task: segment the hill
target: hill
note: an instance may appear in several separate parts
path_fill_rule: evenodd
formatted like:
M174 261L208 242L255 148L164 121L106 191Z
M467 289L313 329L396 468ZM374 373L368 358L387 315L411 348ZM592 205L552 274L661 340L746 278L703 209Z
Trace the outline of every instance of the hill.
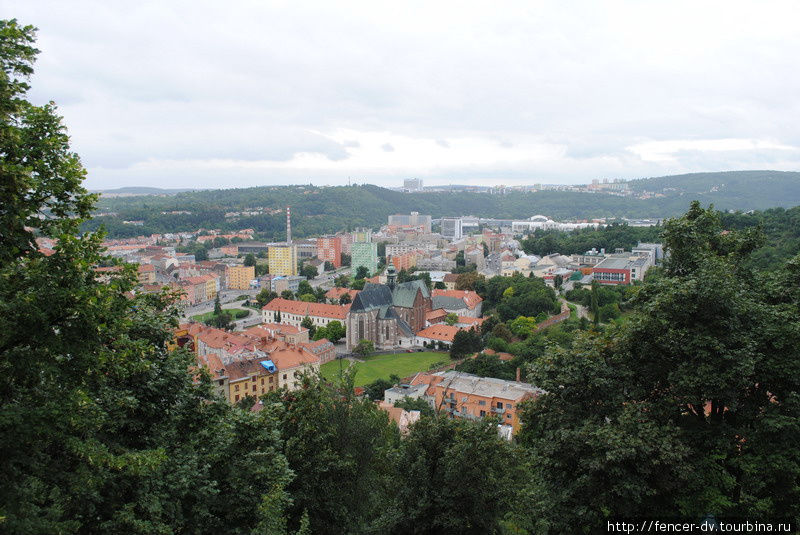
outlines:
M150 195L101 197L97 211L114 212L118 216L104 216L87 223L86 228L93 229L104 223L111 236L129 236L153 232L188 231L203 228L236 229L253 228L265 239L283 239L285 230L284 206L292 206L295 237L311 236L363 226L376 227L386 223L388 214L416 211L438 217L469 215L498 218L521 219L540 213L558 219L580 219L600 217L661 218L681 215L695 198L705 205L713 203L718 209L743 211L800 205L800 173L785 173L768 171L749 171L726 173L706 173L644 179L631 182L631 187L636 193L649 192L662 194L645 198L599 193L547 190L496 195L464 191L404 193L370 185L323 187L312 186L276 186L180 192L170 195ZM143 220L145 226L124 225L124 220Z

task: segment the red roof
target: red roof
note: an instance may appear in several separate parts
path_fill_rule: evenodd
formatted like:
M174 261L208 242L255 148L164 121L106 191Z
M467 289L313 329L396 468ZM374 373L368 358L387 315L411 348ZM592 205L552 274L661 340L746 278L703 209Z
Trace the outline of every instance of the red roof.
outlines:
M327 291L325 295L326 299L332 299L339 300L343 295L348 294L352 301L360 291L355 289L345 288L338 288L334 287Z
M482 298L474 291L468 290L446 290L434 289L432 293L432 297L449 297L463 300L467 307L471 309L476 307L480 303L482 302Z
M444 324L437 324L428 327L417 333L416 336L445 342L452 343L456 333L463 329L461 328Z
M343 320L345 319L350 308L350 304L344 305L334 305L319 303L312 303L301 301L294 301L281 298L275 298L261 309L264 310L294 314L302 316L309 316L331 318Z

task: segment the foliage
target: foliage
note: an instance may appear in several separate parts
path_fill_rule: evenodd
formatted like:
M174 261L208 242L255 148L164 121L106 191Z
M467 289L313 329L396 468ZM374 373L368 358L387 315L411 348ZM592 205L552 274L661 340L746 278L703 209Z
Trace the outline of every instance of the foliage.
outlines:
M371 340L361 339L358 343L353 349L353 353L360 356L365 357L371 354L375 351L374 344Z
M358 266L358 267L355 274L354 279L363 279L369 277L370 273L368 268L364 266Z
M318 327L313 337L314 340L325 338L334 343L336 343L346 336L346 328L338 320L333 320L323 327Z
M249 253L245 256L243 264L248 267L251 266L256 266L257 260L256 262L256 258L253 253Z
M483 348L483 344L480 332L472 328L468 330L459 330L455 335L451 346L450 353L451 358L456 359L461 359L468 355L479 351Z
M451 326L456 324L458 321L458 315L455 313L449 313L446 315L445 322L446 324Z

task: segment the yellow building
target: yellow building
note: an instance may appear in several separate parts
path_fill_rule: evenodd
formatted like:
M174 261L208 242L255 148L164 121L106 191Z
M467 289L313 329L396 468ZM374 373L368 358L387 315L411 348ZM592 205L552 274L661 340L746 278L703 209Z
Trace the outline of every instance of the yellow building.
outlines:
M201 276L206 280L205 288L206 300L212 300L216 298L218 290L218 286L219 282L218 276L209 274Z
M297 248L293 245L284 244L280 245L270 245L268 249L268 255L269 273L274 275L291 276L295 276L298 274L297 269Z
M249 289L250 283L255 277L255 266L229 266L226 273L228 289L245 290Z

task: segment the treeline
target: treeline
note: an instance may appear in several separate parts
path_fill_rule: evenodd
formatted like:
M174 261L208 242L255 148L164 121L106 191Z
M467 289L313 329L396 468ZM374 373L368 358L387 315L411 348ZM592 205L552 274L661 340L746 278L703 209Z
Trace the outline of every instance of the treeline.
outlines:
M613 253L616 248L622 248L629 251L640 242L660 242L662 230L660 226L637 227L619 223L614 223L597 229L579 229L567 232L563 231L538 229L523 239L521 245L526 253L544 256L553 253L558 253L567 255L576 254L581 254L594 248L598 250L605 249L606 253Z
M686 211L690 198L701 198L706 202L716 202L717 192L688 197L675 192L664 197L645 199L598 193L545 191L495 195L467 192L438 192L407 194L369 185L323 187L308 186L280 186L185 192L167 196L142 196L101 198L98 207L101 212L116 212L118 216L104 216L86 224L84 230L92 230L103 222L112 236L130 236L140 232L167 232L195 230L199 228L219 228L225 230L253 228L267 239L283 239L285 235L285 217L281 214L246 216L235 219L225 219L225 213L262 208L270 210L281 210L290 204L293 212L293 231L297 237L313 236L362 226L375 227L386 223L388 215L416 211L438 217L469 215L492 218L525 219L539 213L558 219L645 217L654 218L676 216ZM749 202L755 197L737 193L736 198L717 203L718 208L746 210L800 202L800 193L789 193L767 204ZM144 221L143 227L122 224L125 220ZM173 214L174 211L189 211L189 214Z

